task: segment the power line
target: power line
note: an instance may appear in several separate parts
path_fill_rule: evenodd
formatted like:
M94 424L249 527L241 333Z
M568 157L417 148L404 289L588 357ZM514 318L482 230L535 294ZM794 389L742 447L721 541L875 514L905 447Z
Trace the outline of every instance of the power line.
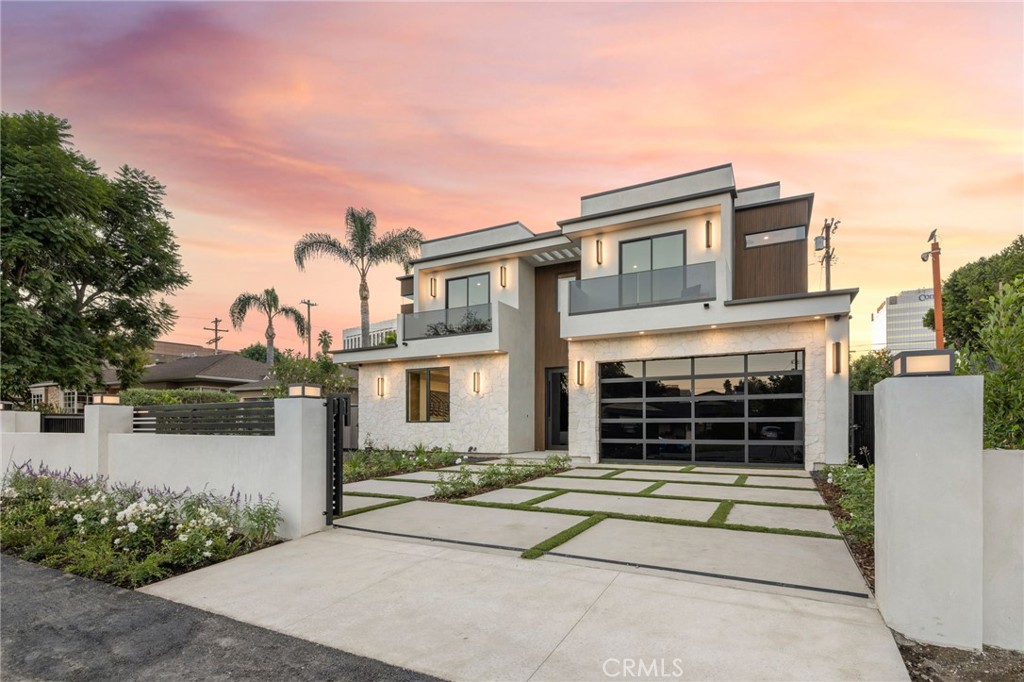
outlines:
M223 321L219 318L216 318L212 321L213 327L203 327L204 330L211 331L214 333L214 337L205 343L214 345L214 353L215 355L219 354L219 342L224 338L219 334L224 333L229 333L229 331L225 329L221 329L219 325Z

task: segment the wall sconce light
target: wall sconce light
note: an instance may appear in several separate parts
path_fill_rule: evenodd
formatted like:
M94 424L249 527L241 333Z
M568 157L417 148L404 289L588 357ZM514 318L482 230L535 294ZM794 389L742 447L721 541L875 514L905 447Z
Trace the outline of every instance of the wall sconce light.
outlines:
M596 260L599 265L603 264L603 242L599 238L596 242Z
M118 395L113 395L102 393L93 393L93 404L112 405L120 404L120 399Z
M300 383L288 384L288 397L320 398L322 386L318 385Z
M473 371L473 391L476 393L480 393L480 375L479 371Z
M833 373L838 375L841 371L841 352L842 346L841 342L837 341L833 343Z
M893 372L893 377L920 376L938 376L953 375L955 368L955 358L953 349L937 349L933 350L905 351L898 354L894 357Z
M710 220L706 220L705 226L706 240L706 248L712 248L712 223Z
M384 397L384 377L377 377L377 393L378 397Z
M583 360L578 360L576 366L576 381L577 385L582 386L584 385L585 375L585 364Z
M500 266L500 283L502 288L507 288L507 270L506 266Z
M430 296L436 298L437 294L437 281L435 277L430 277Z

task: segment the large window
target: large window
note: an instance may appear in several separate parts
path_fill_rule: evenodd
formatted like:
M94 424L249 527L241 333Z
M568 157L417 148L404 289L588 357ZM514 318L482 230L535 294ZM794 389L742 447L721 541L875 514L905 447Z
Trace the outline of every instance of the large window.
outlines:
M77 390L67 390L63 392L62 403L62 411L65 413L74 414L78 412L80 407L79 402L79 395Z
M745 247L749 249L759 247L802 240L806 238L807 230L806 226L795 226L786 228L779 229L749 234L745 236Z
M804 355L801 350L758 354L692 357L606 363L600 364L600 389L601 455L608 459L675 460L705 462L803 464L803 393Z
M684 266L685 262L685 232L677 232L658 236L620 243L620 273L624 274Z
M407 383L407 422L446 422L450 420L450 368L437 368L408 370L406 375Z
M446 308L462 308L488 304L490 300L489 273L481 274L447 280Z

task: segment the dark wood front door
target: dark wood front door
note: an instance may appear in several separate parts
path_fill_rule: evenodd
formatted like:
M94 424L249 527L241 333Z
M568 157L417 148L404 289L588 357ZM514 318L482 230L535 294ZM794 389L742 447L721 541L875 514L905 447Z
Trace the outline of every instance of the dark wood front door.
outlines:
M545 449L564 450L568 448L568 371L566 367L560 368L550 368L546 370L546 403L545 408L546 430Z

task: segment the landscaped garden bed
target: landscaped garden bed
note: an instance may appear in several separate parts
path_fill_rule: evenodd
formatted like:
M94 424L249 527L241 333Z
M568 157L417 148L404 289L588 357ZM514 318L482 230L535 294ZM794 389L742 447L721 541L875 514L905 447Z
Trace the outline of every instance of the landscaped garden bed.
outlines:
M814 479L820 493L832 513L836 527L844 536L853 557L872 592L875 588L874 531L874 465L866 468L856 465L827 467L814 474Z
M464 465L458 470L441 474L434 485L434 494L427 500L444 502L477 495L566 471L571 468L571 459L564 455L550 455L542 462L516 462L510 459L502 463L497 463L475 471Z
M468 461L467 457L458 455L450 448L443 449L438 447L430 448L418 445L411 451L387 448L377 448L370 442L364 448L347 453L343 462L343 483L352 483L364 480L453 466Z
M104 479L78 476L69 471L54 471L42 466L36 471L27 464L10 470L4 477L0 498L0 550L10 555L122 587L138 587L279 543L275 534L280 518L278 505L269 499L248 500L233 491L228 494L174 492L167 489L143 489L140 485L110 484Z

